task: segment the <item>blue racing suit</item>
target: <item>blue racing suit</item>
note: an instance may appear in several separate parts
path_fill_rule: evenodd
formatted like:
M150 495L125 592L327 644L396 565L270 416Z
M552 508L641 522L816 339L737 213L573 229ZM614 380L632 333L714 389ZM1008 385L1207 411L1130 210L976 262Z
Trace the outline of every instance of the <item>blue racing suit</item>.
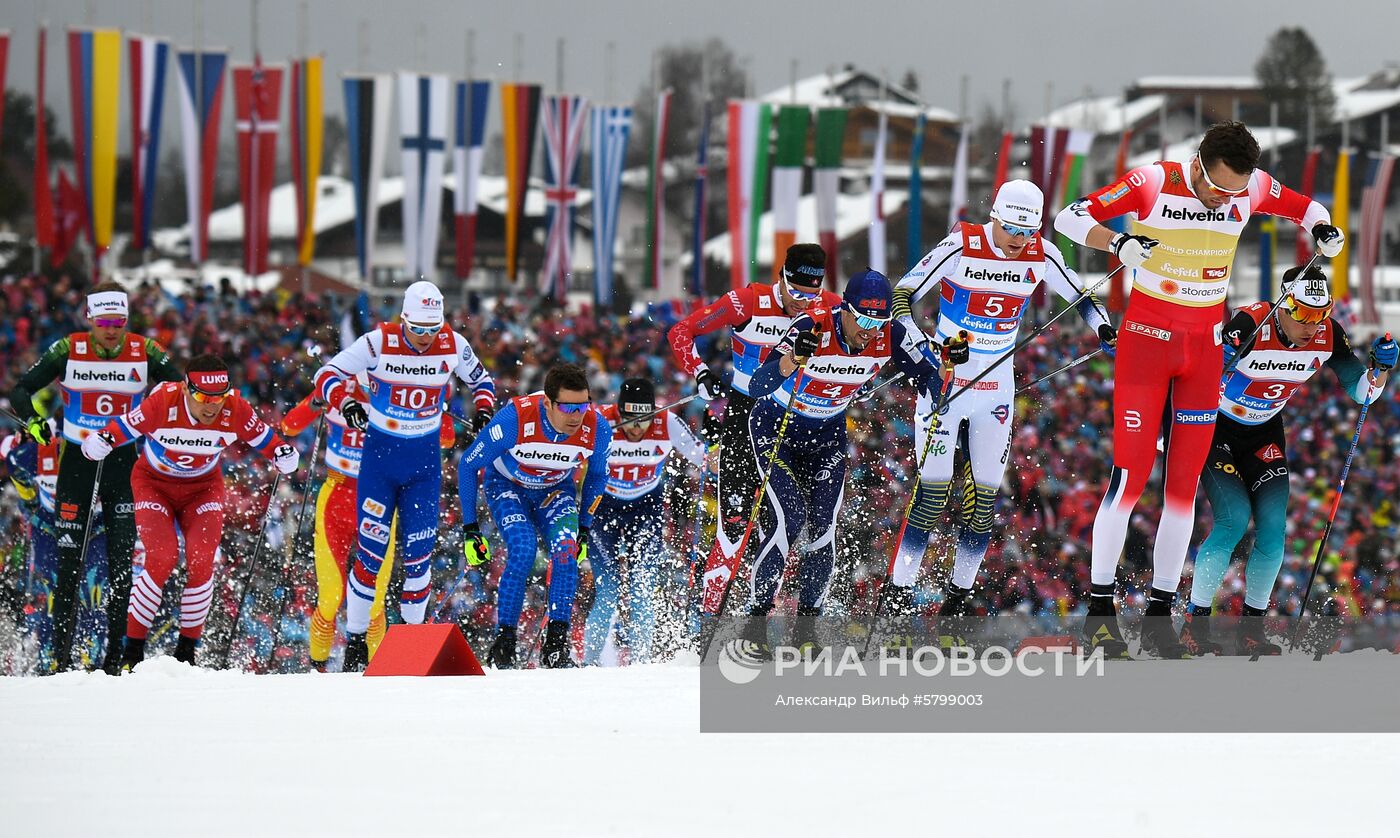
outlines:
M514 398L492 418L460 461L458 479L464 526L477 523L478 471L486 469L482 482L491 516L506 541L506 558L497 597L498 625L515 628L522 610L528 575L534 564L539 534L543 534L549 558L549 620L570 621L578 577L578 530L589 527L608 477L608 446L613 429L597 410L590 408L580 429L570 436L559 432L549 423L541 394ZM581 464L584 468L581 510L576 502L574 475Z

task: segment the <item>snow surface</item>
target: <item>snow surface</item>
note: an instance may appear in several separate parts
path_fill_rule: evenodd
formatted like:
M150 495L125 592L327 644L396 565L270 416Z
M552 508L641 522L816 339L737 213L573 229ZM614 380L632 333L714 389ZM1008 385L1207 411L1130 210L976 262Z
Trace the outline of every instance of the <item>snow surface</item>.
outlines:
M698 733L698 668L676 664L609 669L491 673L481 678L367 678L351 675L262 676L192 669L158 657L121 679L79 672L45 678L0 678L0 833L7 835L240 835L533 835L568 836L875 835L888 830L933 835L1181 834L1182 830L1232 836L1394 834L1389 800L1400 759L1395 736L1201 735L730 735ZM1296 794L1317 781L1318 793Z

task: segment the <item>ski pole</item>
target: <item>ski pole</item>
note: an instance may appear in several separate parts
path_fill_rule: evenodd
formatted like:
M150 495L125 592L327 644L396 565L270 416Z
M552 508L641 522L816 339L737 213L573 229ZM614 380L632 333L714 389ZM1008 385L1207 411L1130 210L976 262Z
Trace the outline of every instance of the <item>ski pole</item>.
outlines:
M1016 390L1016 396L1031 389L1043 382L1059 374L1082 364L1103 352L1102 347L1089 353L1085 354L1021 387Z
M658 407L649 412L636 417L626 417L624 416L619 419L619 424L624 424L641 423L649 420L656 415L688 403L699 397L699 392L666 405Z
M949 404L965 393L1002 364L1015 356L1018 351L1039 337L1058 319L1081 302L1092 298L1092 293L1125 267L1121 264L1116 268L1108 273L1059 312L1037 327L1033 331L980 373L970 380L948 399Z
M282 475L279 471L274 477L259 533L252 556L247 565L237 602L234 622L222 658L221 668L227 668L232 648L240 627L244 602L254 569L258 561L265 538L270 516L271 510Z
M1290 639L1290 653L1296 646L1298 636L1307 608L1313 586L1319 570L1321 559L1337 514L1352 462L1358 447L1375 386L1368 375L1368 384L1366 400L1361 406L1358 419L1348 453L1345 459L1327 522L1319 541L1308 583L1304 592L1297 621ZM1385 339L1390 340L1391 336L1387 331Z
M932 447L932 442L941 423L942 413L950 401L949 394L956 379L955 364L947 363L945 378L932 414L929 427L925 437L925 443L914 474L914 488L905 507L899 532L902 537L917 497L923 465ZM862 655L863 660L868 654L875 626L882 611L886 590L892 578L896 557L892 556L885 575L876 594L876 603L867 630L867 639ZM946 363L950 353L946 341L941 350ZM964 330L957 339L966 340L967 334Z
M903 372L897 372L897 373L864 393L859 395L852 401L863 402L868 401L880 390L890 385L900 381L905 377Z
M792 389L780 420L776 438L767 455L763 478L753 498L745 530L738 545L736 556L741 557L745 554L746 548L760 510L763 496L770 481L773 465L783 441L795 404L809 358L803 358L796 368ZM719 618L724 614L729 594L732 589L734 577L738 572L738 568L726 579L715 616ZM702 664L706 657L713 638L713 632L704 640L700 653ZM702 584L701 596L704 596Z
M283 608L279 610L284 614L291 597L292 566L295 561L312 487L318 454L326 426L325 402L313 398L311 405L322 410L318 419L316 432L313 438L313 446L309 453L308 473L296 525L291 542L291 560L286 567L282 576L285 600ZM280 632L282 621L279 616L272 629L272 648L274 656L280 639Z

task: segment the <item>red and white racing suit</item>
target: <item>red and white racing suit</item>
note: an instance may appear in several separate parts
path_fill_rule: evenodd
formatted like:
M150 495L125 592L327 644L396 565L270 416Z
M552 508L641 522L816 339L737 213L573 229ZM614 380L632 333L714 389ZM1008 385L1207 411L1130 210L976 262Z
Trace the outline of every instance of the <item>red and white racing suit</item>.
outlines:
M1252 214L1271 214L1301 223L1307 229L1331 219L1323 206L1287 188L1260 169L1252 172L1247 191L1215 209L1208 209L1192 192L1188 166L1174 162L1161 162L1129 171L1122 179L1066 207L1056 216L1056 230L1083 245L1096 224L1128 214L1132 233L1159 240L1147 262L1133 271L1133 289L1117 342L1114 394L1113 471L1093 528L1091 579L1098 595L1113 586L1130 516L1153 467L1159 433L1165 440L1164 506L1154 547L1153 589L1173 593L1178 585L1192 531L1194 493L1210 447L1219 400L1225 303L1238 239Z

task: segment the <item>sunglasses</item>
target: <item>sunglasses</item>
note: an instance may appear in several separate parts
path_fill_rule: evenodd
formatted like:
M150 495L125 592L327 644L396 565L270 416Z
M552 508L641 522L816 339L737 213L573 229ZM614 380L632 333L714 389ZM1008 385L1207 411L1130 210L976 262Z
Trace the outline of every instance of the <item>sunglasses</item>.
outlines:
M214 394L206 393L196 388L192 385L188 385L188 390L192 398L197 402L204 404L221 404L228 398L229 394L227 391L221 394Z
M998 221L1001 228L1009 235L1014 237L1018 236L1029 237L1033 235L1037 232L1038 228L1028 227L1022 227Z
M784 269L783 274L785 286L788 294L796 300L801 301L816 301L821 297L822 290L819 286L811 289L805 289L793 284L791 280L792 273Z
M1293 297L1286 309L1296 322L1307 324L1319 324L1325 321L1330 315L1332 309L1331 305L1324 307L1315 307L1301 302Z
M96 326L102 328L124 328L128 322L126 317L98 317L93 321Z
M1211 180L1203 161L1198 154L1196 160L1197 164L1201 171L1204 180L1209 189L1220 196L1229 197L1235 197L1243 194L1247 192L1249 187L1247 182L1245 187L1237 190L1230 190L1222 188L1217 185Z
M567 414L580 414L584 413L590 409L592 405L591 401L586 401L582 402L551 402L560 412Z
M405 321L403 324L405 329L410 333L419 336L424 336L434 334L439 331L442 325L418 325Z
M867 330L879 328L887 324L891 321L890 317L881 318L863 315L848 305L845 307L854 317L859 328L863 330Z

